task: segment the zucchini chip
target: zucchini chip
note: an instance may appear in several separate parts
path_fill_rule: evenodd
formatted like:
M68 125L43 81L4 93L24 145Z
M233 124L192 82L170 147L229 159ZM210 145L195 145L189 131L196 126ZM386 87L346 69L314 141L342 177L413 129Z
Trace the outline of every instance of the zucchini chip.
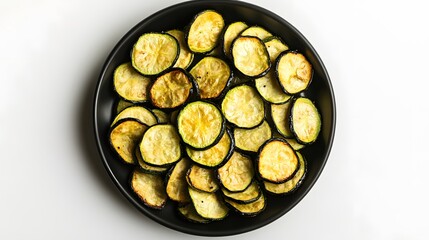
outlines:
M191 203L189 204L188 204L181 206L178 207L178 210L181 216L183 217L187 220L194 223L207 223L211 221L202 217L197 213L193 204Z
M134 149L138 144L139 141L145 132L148 128L148 126L134 119L123 119L116 123L111 129L109 139L110 139L110 143L112 147L119 156L125 163L132 164L134 163Z
M251 184L242 192L231 192L224 188L221 188L222 192L225 197L230 199L238 203L248 203L256 201L260 196L262 193L261 189L258 184L256 180L253 180Z
M264 121L262 124L254 128L250 129L234 128L234 138L236 147L242 150L252 152L257 152L260 146L272 137L271 129L267 121Z
M277 78L281 86L286 93L291 94L296 94L303 91L307 89L311 81L313 73L312 66L308 61L303 54L293 51L285 51L279 55L276 61L276 67Z
M188 188L189 193L196 211L199 215L206 219L215 220L222 220L228 215L229 209L224 203L220 196L215 193L209 193L200 191L195 189L189 186Z
M266 142L260 149L257 161L257 167L260 177L264 180L275 183L282 183L292 178L295 174L299 168L299 161L295 151L292 148L285 140L281 139L274 138Z
M187 147L186 150L187 154L191 159L193 161L198 164L202 166L211 168L216 167L220 165L230 157L233 151L234 147L234 141L229 130L225 130L222 137L216 145L205 150L197 150Z
M172 67L175 63L179 55L180 49L178 41L172 36L168 34L164 33L146 33L140 36L140 37L133 47L131 55L132 63L133 67L143 75L156 75Z
M172 169L169 173L167 177L166 192L169 198L177 202L182 203L186 203L190 202L190 199L188 189L188 185L186 179L186 174L191 164L190 160L186 158L182 158Z
M188 47L185 40L185 35L183 31L175 29L172 30L167 31L167 33L171 35L178 41L180 49L179 56L176 62L173 67L181 68L185 69L189 67L192 62L194 58L194 53L191 52Z
M194 164L189 169L186 174L186 179L189 185L194 188L201 191L208 192L214 192L218 190L219 186L217 182L215 174L215 170L213 169L204 168Z
M225 30L223 36L223 45L222 43L223 53L229 58L231 58L230 48L233 41L236 37L240 35L240 33L244 31L248 26L245 22L239 21L231 23L225 28Z
M135 155L136 163L140 168L143 171L147 173L156 174L162 174L168 171L170 167L166 166L154 166L150 165L143 161L141 154L140 149L137 145L135 148Z
M321 118L319 113L316 107L310 99L302 97L295 100L292 106L290 117L290 127L296 138L300 143L307 144L314 142L317 138L319 134L321 127Z
M128 101L135 102L144 102L148 100L147 91L148 93L148 88L151 82L151 79L147 77L142 75L136 71L130 63L123 63L115 69L113 79L114 89L120 97Z
M146 206L156 209L162 209L165 205L167 201L168 197L166 193L163 179L161 175L156 175L143 172L144 171L134 170L132 174L131 181L131 185L130 183L132 189L142 201Z
M259 38L250 36L238 36L233 42L231 48L231 54L233 59L233 63L236 68L242 73L247 76L252 77L261 77L269 71L271 64L269 54L265 45Z
M246 85L240 85L228 91L223 100L221 105L223 114L228 121L233 124L239 127L244 128L252 128L261 124L265 116L264 103L258 93L253 87Z
M255 79L255 86L257 90L264 100L265 100L270 103L279 104L287 102L291 97L291 96L283 92L283 91L277 80L273 71L269 71L267 74L262 77Z
M296 190L302 182L305 177L307 164L305 159L301 153L297 152L296 153L299 159L300 165L299 169L292 179L289 180L283 183L275 184L277 183L272 183L264 181L264 186L267 191L271 193L278 194L287 194L292 192Z
M280 104L271 104L271 116L275 126L277 130L283 137L288 138L292 138L293 134L290 129L289 124L290 115L291 101L287 101L286 103Z
M184 104L190 97L192 93L193 84L191 79L189 75L183 69L177 68L173 68L156 78L156 79L150 89L150 99L152 104L156 107L163 109L171 109L176 108Z
M252 160L248 157L238 152L234 152L230 158L222 167L218 168L218 177L222 186L226 189L231 192L241 192L245 190L251 183L253 179L254 175L254 169Z
M128 118L132 118L136 119L145 124L149 126L151 126L155 124L157 124L157 120L154 114L147 108L140 106L133 106L126 108L118 114L115 118L112 123L112 125L114 124L121 119Z
M266 47L270 57L271 63L275 64L275 61L280 54L281 53L289 49L289 47L284 43L280 37L274 36L273 36L263 39L263 41Z
M189 30L186 37L188 46L191 51L197 53L207 53L214 49L218 43L218 39L219 39L223 30L225 23L222 15L217 12L213 10L206 10L197 14L192 22L189 27Z
M126 108L134 105L134 103L127 101L123 99L119 99L116 104L116 109L115 111L116 115L118 114Z
M144 134L140 143L140 150L142 157L143 161L151 165L160 166L166 166L176 162L180 160L181 156L181 151L180 138L174 126L169 124L160 124L150 127Z
M273 36L271 33L264 28L260 26L251 26L243 31L240 35L243 36L251 36L256 37L262 40L267 38Z
M157 109L152 109L153 114L156 116L158 124L159 123L168 123L169 121L169 117L166 113L161 110Z
M210 103L201 101L198 101L187 104L179 113L177 119L178 130L181 137L184 142L191 147L197 149L206 149L216 144L223 135L225 123L221 112L216 106Z
M232 72L230 68L226 62L217 57L207 56L202 59L190 70L190 74L192 75L196 82L199 90L200 96L203 99L218 98L224 91L227 87L232 77Z
M242 215L247 216L254 216L258 214L264 210L266 206L266 200L264 194L260 194L259 198L255 201L248 203L240 203L228 198L225 198L225 202L230 206L237 211Z
M303 144L299 143L296 139L292 138L286 138L288 139L285 139L291 146L295 151L297 151L302 149L306 146Z

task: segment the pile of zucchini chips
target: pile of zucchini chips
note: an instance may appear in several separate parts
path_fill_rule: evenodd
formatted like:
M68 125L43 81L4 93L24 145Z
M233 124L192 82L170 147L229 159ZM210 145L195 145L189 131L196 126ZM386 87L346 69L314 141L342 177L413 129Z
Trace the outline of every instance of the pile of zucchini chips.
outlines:
M288 194L298 188L306 175L306 160L299 150L317 139L321 126L321 119L318 110L311 100L300 94L308 88L313 74L312 66L303 54L290 50L283 40L262 27L240 21L227 23L218 11L206 10L198 13L184 30L170 30L163 32L150 32L142 34L132 48L131 61L122 64L116 68L113 78L114 89L119 97L109 134L110 144L121 160L134 168L130 178L130 187L146 206L161 210L168 201L176 202L178 211L186 220L201 223L224 219L231 210L246 216L255 216L266 208L268 194Z

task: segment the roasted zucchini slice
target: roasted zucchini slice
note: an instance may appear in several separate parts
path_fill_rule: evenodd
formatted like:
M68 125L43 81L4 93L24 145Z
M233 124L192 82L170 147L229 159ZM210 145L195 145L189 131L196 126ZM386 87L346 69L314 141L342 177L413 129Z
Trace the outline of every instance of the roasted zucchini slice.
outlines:
M169 117L166 113L159 109L152 109L153 114L154 114L157 119L157 122L160 123L168 123L169 121Z
M197 14L191 23L186 37L188 46L191 51L197 53L207 53L214 49L216 46L223 30L225 23L222 15L217 12L213 10L206 10Z
M289 94L296 94L303 91L307 89L310 84L312 78L313 72L311 63L308 61L304 55L295 51L285 51L278 56L275 67L278 81L285 92Z
M253 179L253 181L244 191L240 192L231 192L224 188L221 188L223 195L227 198L234 200L234 202L241 203L248 203L256 201L260 196L262 193L261 189L257 181Z
M221 197L216 193L209 193L200 191L195 189L189 186L188 188L189 193L196 211L199 215L206 219L215 220L222 220L228 215L229 209L224 203Z
M236 37L240 35L240 33L244 31L248 26L245 22L239 21L231 23L225 28L225 29L222 40L223 40L222 44L223 52L228 58L231 58L231 54L230 50L231 44Z
M264 182L264 187L268 192L276 194L287 194L292 192L296 190L302 182L305 177L306 173L307 167L306 161L302 154L298 152L296 152L297 155L299 159L300 165L299 169L293 178L283 183L278 184L265 181Z
M219 185L218 185L214 169L210 169L198 166L199 165L193 164L188 170L186 174L186 179L189 185L194 188L201 191L208 192L215 192L219 189Z
M150 89L150 98L152 105L158 108L165 109L173 109L178 107L182 105L187 102L190 98L192 91L193 87L192 80L188 73L184 70L180 68L174 68L169 70L163 74L157 77Z
M177 202L182 203L186 203L190 202L189 192L188 191L188 184L186 180L186 174L188 170L191 165L191 161L187 158L183 158L178 162L176 163L169 173L167 177L166 186L166 192L169 198Z
M116 103L115 114L116 115L118 114L126 108L134 105L134 103L127 101L123 99L119 99Z
M178 41L172 36L168 34L164 33L143 33L133 47L131 55L132 63L133 67L143 75L156 75L172 67L175 63L179 55L180 51L180 47Z
M124 63L119 66L115 69L113 79L114 89L119 96L124 99L128 101L135 102L144 102L148 100L147 91L148 93L148 88L151 83L151 79L138 73L133 67L131 63L127 62L129 63Z
M275 61L280 54L281 53L289 49L289 48L283 41L280 37L274 36L273 36L263 39L263 41L266 47L270 57L271 63L275 64Z
M290 126L289 122L290 116L291 101L288 101L282 104L272 104L270 105L271 111L271 115L274 125L276 129L283 137L287 138L291 138L293 137L293 133L291 131L289 126Z
M305 144L303 144L299 143L296 139L292 138L286 138L285 140L290 144L292 148L296 151L303 149L305 146Z
M317 138L319 134L321 127L321 118L317 108L311 100L307 98L299 97L293 102L291 110L290 119L290 127L296 138L300 143L307 144L314 142Z
M156 166L150 165L143 161L140 150L140 148L136 145L134 153L135 153L134 155L136 163L140 168L142 171L153 174L163 174L167 172L170 169L169 166Z
M242 215L247 216L255 216L264 210L266 206L266 201L265 196L262 192L256 201L255 201L248 203L241 203L228 198L225 198L225 202L230 206L237 211Z
M218 98L222 94L229 84L232 77L232 72L230 68L226 62L219 58L210 56L202 58L190 71L191 76L192 75L196 82L198 87L201 99L205 99Z
M190 203L178 207L178 210L181 216L183 217L187 220L194 223L208 223L211 221L208 219L206 219L202 217L197 213L193 204L191 203Z
M275 183L281 183L286 181L292 178L295 174L299 168L299 161L295 151L293 149L285 140L277 138L273 138L265 143L260 149L257 160L257 170L261 178L264 180Z
M216 106L210 103L201 101L198 101L187 104L179 113L177 119L177 124L179 133L183 141L189 146L196 149L206 149L216 144L223 135L225 122L221 112Z
M258 93L253 87L246 85L241 85L236 87L229 90L226 94L221 104L222 112L227 120L231 123L239 127L244 128L252 128L257 126L263 122L265 115L265 110L264 103Z
M236 68L242 73L247 76L252 77L260 77L264 75L270 70L271 64L269 54L265 45L259 38L250 36L239 36L232 42L231 49L231 54L233 59L233 63Z
M205 150L198 150L187 147L186 150L187 154L190 158L192 160L196 163L202 166L211 168L216 167L220 165L228 159L232 154L234 147L234 140L229 130L225 130L224 134L217 144Z
M264 100L270 103L279 104L287 102L291 97L291 96L283 92L283 91L277 80L273 71L269 71L268 74L267 74L262 77L255 79L255 86L257 90Z
M132 118L136 119L145 124L149 126L151 126L155 124L157 124L157 120L154 114L148 108L141 106L131 106L126 108L118 114L115 118L112 123L112 125L114 124L121 119L128 118Z
M171 35L178 41L180 49L179 56L176 62L173 67L175 67L185 69L189 67L192 62L194 58L194 53L191 52L188 47L185 40L185 34L182 30L173 29L166 32Z
M162 209L165 205L167 201L168 197L165 190L164 181L161 175L157 175L146 173L137 169L132 172L130 183L132 189L144 204L149 207L156 209Z
M222 167L218 168L218 177L222 186L226 189L231 192L241 192L245 190L251 183L253 179L254 175L254 169L252 160L249 157L235 151L230 158Z
M251 36L256 37L262 40L267 38L273 36L271 33L264 28L260 26L251 26L244 30L240 35L243 36Z
M117 122L111 129L109 136L110 144L114 150L125 163L132 164L134 163L134 149L138 144L139 141L145 132L148 128L148 126L134 119L130 119L126 118L128 119L123 119Z
M234 128L234 139L236 147L242 150L252 152L257 152L260 146L272 137L272 132L270 126L266 120L262 124L254 128L250 129Z
M160 166L167 166L180 160L181 156L181 149L180 138L175 127L169 124L159 124L150 127L143 136L139 146L143 161L151 165Z

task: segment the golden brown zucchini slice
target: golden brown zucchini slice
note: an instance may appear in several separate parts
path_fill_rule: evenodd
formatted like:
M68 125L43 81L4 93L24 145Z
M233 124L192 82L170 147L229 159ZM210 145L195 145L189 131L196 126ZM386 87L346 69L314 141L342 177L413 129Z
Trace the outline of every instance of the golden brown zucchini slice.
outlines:
M263 41L266 47L270 57L271 63L275 64L275 61L280 54L281 53L289 49L289 48L283 41L280 37L274 36L273 36L263 39Z
M159 123L167 123L169 122L169 118L168 114L159 109L152 109L153 114L156 116L158 124Z
M276 194L287 194L292 192L296 190L302 182L305 177L307 166L306 161L302 154L298 152L296 152L297 155L299 159L300 165L299 169L293 178L283 183L278 184L265 181L264 182L264 187L268 192Z
M207 223L211 221L202 217L197 213L193 204L191 203L190 203L182 206L178 206L178 210L181 216L183 217L187 220L191 222L198 223Z
M225 23L222 15L217 12L213 10L206 10L197 14L194 19L191 23L189 27L186 38L189 49L193 52L200 53L207 53L214 49L216 46L223 30Z
M134 164L134 149L137 145L143 135L148 128L148 126L134 119L130 119L126 118L128 119L123 119L117 122L111 129L109 136L110 144L115 151L124 162L130 164Z
M248 203L241 203L228 198L225 198L225 202L230 206L237 211L242 215L247 216L254 216L258 214L264 210L266 206L266 201L265 197L263 193L261 193L258 199L255 201Z
M180 47L178 41L172 36L168 34L164 33L143 33L133 47L131 55L132 63L133 67L143 75L156 75L172 67L175 63L179 55L180 51Z
M191 78L188 73L184 70L180 68L174 68L170 70L157 77L150 89L150 98L152 105L158 108L165 109L173 109L178 107L182 105L188 101L192 93L193 86Z
M225 130L223 135L217 144L205 150L198 150L187 147L186 150L188 156L196 163L202 166L211 168L219 166L231 156L234 148L234 140L229 130Z
M262 123L264 119L265 115L265 110L263 101L256 90L252 87L247 85L241 85L236 87L229 90L226 94L223 100L221 105L223 114L228 121L233 124L239 127L244 128L252 128Z
M223 195L227 198L234 200L234 202L241 203L248 203L256 201L260 196L262 193L261 189L257 181L253 179L253 182L242 192L231 192L224 188L221 188Z
M303 91L307 89L310 84L312 78L313 72L311 63L308 61L304 55L295 51L285 51L279 55L276 61L275 69L277 78L281 86L286 93L291 94L296 94Z
M180 49L179 57L173 67L181 68L185 69L189 67L192 62L194 58L194 53L191 52L188 47L185 40L185 33L180 30L175 29L167 31L167 33L173 36L178 41Z
M221 197L216 193L209 193L200 191L195 189L189 186L188 188L189 193L196 211L199 215L206 219L215 220L222 220L228 215L229 209L224 203Z
M138 73L129 62L128 63L124 63L119 66L115 69L113 79L114 89L120 97L128 101L135 102L144 102L148 100L147 94L149 86L151 83L151 79Z
M270 103L279 104L287 102L291 97L291 96L285 93L284 92L278 82L273 71L269 71L267 74L262 77L255 79L255 86L257 90L264 100L265 100Z
M251 183L253 179L254 175L254 169L252 160L249 157L235 151L229 159L222 167L218 168L218 177L222 186L226 189L232 192L240 192L245 190Z
M291 138L293 137L293 133L291 131L289 126L290 126L289 122L290 116L291 101L288 101L282 104L272 104L270 105L271 111L271 115L274 125L279 133L286 138Z
M169 124L159 124L150 127L143 136L139 146L143 161L151 165L160 166L166 166L176 162L180 160L181 156L181 149L180 138L175 127Z
M223 52L228 58L231 58L231 54L230 50L231 44L236 37L240 35L240 33L244 31L248 26L246 23L241 21L237 21L237 22L230 23L225 29L222 40L223 40L222 44Z
M192 75L196 82L199 90L200 96L203 99L218 98L222 94L229 84L232 77L232 72L230 68L226 62L219 58L210 56L202 58L190 71L191 76Z
M260 77L264 75L269 71L271 64L269 54L264 43L260 39L256 37L246 36L239 36L232 42L231 51L234 66L242 73L247 76L252 77Z
M223 135L225 123L221 112L216 106L210 103L201 101L197 101L187 104L179 113L177 119L178 131L183 141L189 146L196 149L206 149L216 144Z
M139 166L142 171L153 174L161 174L165 173L169 170L169 166L156 166L150 165L143 161L141 154L140 149L137 144L137 146L135 148L135 153L134 155L136 160L136 164Z
M183 158L178 162L176 163L169 173L167 177L166 186L166 192L170 199L177 202L181 203L185 203L190 202L190 199L188 189L188 184L186 180L186 174L188 170L191 165L191 161L187 158Z
M142 171L138 170L134 170L131 177L130 184L132 189L144 204L149 207L156 209L162 209L165 205L167 201L168 197L165 190L164 181L161 175L157 175L146 173Z
M272 137L272 132L270 127L267 121L265 121L260 125L252 129L234 128L234 139L236 147L242 150L252 152L257 152L260 146Z
M219 188L215 174L215 170L202 167L199 166L194 164L188 170L186 174L186 179L189 185L194 188L201 191L206 192L214 192L218 190Z
M126 118L134 118L147 125L150 126L157 124L157 120L154 114L148 108L141 106L131 106L126 108L118 114L115 118L112 123L112 125L116 123L118 120Z
M251 36L256 37L262 40L267 38L273 36L271 33L264 28L260 26L251 26L244 30L240 35L243 36Z
M290 119L290 127L296 138L300 143L307 144L314 142L317 138L319 134L321 127L321 118L317 108L311 100L307 98L301 97L294 100L292 105Z
M299 161L295 151L292 148L286 141L282 139L275 138L268 141L260 148L257 160L257 170L261 178L267 181L275 183L281 183L286 181L292 178L295 174L299 168Z

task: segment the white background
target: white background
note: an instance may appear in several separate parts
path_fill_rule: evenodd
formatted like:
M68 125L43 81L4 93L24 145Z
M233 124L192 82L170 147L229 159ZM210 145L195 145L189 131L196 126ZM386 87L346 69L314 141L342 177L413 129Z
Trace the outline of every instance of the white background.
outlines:
M267 0L250 0L250 2L271 10L284 18L300 30L317 50L329 72L334 88L337 105L337 124L335 141L329 160L319 180L310 192L294 209L278 220L260 229L247 233L225 238L236 239L429 239L429 196L428 192L429 174L428 138L429 134L428 66L429 40L427 3L423 1L356 0L352 1L329 0L319 1L301 0L289 1ZM157 224L136 210L119 192L110 180L100 161L92 133L92 107L93 93L102 64L118 40L132 27L147 16L178 1L172 0L152 1L16 0L12 1L0 0L0 239L196 239L200 237L180 233Z

